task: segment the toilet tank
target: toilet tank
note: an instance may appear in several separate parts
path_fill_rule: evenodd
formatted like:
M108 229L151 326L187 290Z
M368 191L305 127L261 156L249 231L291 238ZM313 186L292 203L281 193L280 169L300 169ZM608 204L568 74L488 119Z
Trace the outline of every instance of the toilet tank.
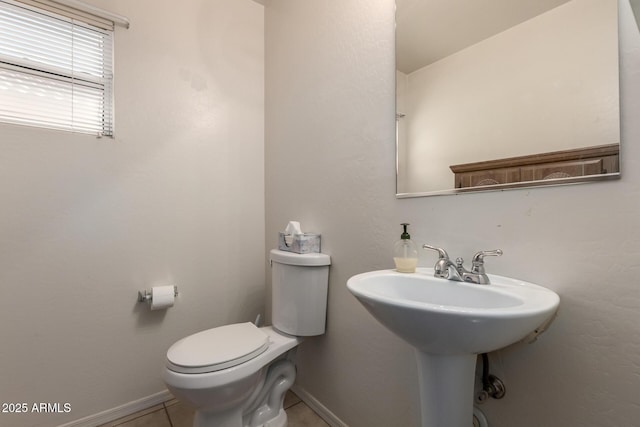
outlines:
M289 335L300 336L311 336L324 334L325 330L328 287L328 278L330 259L328 255L319 253L299 254L273 249L270 253L270 257L272 273L272 324L278 330Z

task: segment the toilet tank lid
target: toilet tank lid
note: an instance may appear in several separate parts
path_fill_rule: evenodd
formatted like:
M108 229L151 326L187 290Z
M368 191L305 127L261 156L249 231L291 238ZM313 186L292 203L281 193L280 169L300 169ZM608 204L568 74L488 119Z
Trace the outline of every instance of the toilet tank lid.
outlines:
M301 254L273 249L270 252L270 261L282 264L304 266L327 266L331 264L331 260L329 255L321 253L313 253Z

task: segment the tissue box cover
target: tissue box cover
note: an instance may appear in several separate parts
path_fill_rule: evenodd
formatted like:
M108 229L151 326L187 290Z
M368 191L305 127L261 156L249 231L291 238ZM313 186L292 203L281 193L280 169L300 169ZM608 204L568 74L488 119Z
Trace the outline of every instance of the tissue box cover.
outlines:
M285 233L281 232L280 231L278 241L278 249L280 250L302 254L309 253L320 253L321 245L321 235L309 233L298 234L294 234L291 244L287 245L285 238Z

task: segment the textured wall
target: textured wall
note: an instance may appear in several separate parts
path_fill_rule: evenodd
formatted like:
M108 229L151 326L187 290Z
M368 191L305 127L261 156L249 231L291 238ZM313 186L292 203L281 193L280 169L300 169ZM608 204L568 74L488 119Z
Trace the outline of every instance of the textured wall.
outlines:
M163 391L160 373L169 344L198 330L236 321L252 320L263 307L264 286L263 7L249 0L192 0L185 4L147 0L129 1L95 0L96 5L131 18L130 30L117 29L115 51L116 140L0 125L0 340L0 402L70 402L72 413L58 415L0 415L1 426L54 426ZM136 303L137 291L156 284L177 283L181 293L175 306L165 312L151 312Z
M636 424L640 414L636 393L640 385L640 335L637 323L640 300L637 282L640 266L640 193L640 125L636 119L640 111L640 37L627 0L621 0L621 98L622 180L575 186L398 200L394 198L394 115L393 0L326 2L307 0L272 0L266 7L266 248L273 246L276 233L291 219L300 220L305 228L322 233L324 251L332 256L327 335L307 340L300 348L298 385L350 426L419 426L416 373L412 349L377 324L345 288L348 277L361 272L392 267L391 249L400 232L399 222L411 222L413 239L446 247L451 255L469 257L475 250L502 247L505 256L487 261L489 271L540 283L560 293L561 305L558 317L548 332L532 345L519 344L490 355L494 366L509 388L506 398L482 406L493 427L584 426L628 426ZM422 253L419 265L431 266L435 260L432 253Z

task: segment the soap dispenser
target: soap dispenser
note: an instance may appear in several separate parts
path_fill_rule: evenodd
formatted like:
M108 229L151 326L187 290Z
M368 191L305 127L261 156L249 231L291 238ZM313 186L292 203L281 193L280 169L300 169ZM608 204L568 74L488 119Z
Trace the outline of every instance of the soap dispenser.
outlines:
M410 235L407 231L408 223L402 223L403 228L403 232L401 235L400 240L395 243L394 248L394 261L398 272L407 273L414 273L416 269L418 258L418 252L416 244L410 239Z

